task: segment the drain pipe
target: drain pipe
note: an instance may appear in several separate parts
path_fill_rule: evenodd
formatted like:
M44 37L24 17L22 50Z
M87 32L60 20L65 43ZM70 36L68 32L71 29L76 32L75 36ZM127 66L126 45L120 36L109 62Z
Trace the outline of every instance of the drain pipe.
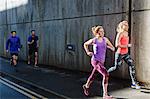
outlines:
M129 4L128 13L128 18L129 30L128 31L129 35L129 39L130 41L128 42L131 42L131 29L132 17L132 0L129 0ZM129 55L131 51L131 50L129 47Z

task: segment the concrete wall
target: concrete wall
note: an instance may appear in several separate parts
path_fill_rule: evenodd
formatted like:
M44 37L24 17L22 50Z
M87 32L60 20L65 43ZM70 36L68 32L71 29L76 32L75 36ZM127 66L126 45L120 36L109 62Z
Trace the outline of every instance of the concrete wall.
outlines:
M118 23L122 20L128 20L129 0L27 0L28 2L20 6L9 9L8 10L8 6L11 0L3 0L5 10L0 12L0 45L1 43L0 52L0 56L8 56L4 53L5 45L6 40L9 36L10 31L16 30L21 39L23 47L19 56L23 60L27 60L27 38L29 35L31 29L35 29L40 39L39 58L39 64L53 65L58 67L71 69L75 70L88 71L90 70L90 59L85 53L83 49L83 42L92 37L91 32L91 27L95 25L103 25L107 37L114 43L115 36L116 34L115 30ZM137 76L140 81L150 82L148 77L146 76L150 76L149 69L147 64L150 64L148 60L149 53L146 45L150 42L148 38L149 33L148 24L148 20L149 10L143 11L143 9L150 9L148 4L149 0L132 0L132 31L131 35L133 47L131 50L132 56L135 59L136 63ZM129 78L127 66L123 66L113 74L115 76L125 78ZM106 64L107 68L113 65L113 57L114 57L113 53L108 50L106 60ZM72 44L76 47L74 52L70 52L66 50L66 44ZM142 46L138 46L142 44ZM15 3L12 4L15 5Z
M103 25L106 31L106 36L108 36L112 42L114 41L115 35L115 27L120 20L127 17L127 0L104 0L100 3L99 0L41 0L28 0L27 4L11 9L7 9L7 6L10 0L5 0L7 1L6 5L6 11L1 11L0 16L1 37L2 46L1 49L1 55L7 56L4 53L4 48L6 40L8 37L11 30L16 30L21 38L21 41L23 45L22 53L20 53L20 58L26 61L27 55L26 57L27 51L27 46L26 42L29 35L31 29L35 29L40 38L39 61L40 65L41 64L53 65L65 68L87 71L90 68L89 57L86 56L83 49L83 42L92 37L90 30L92 26L97 25ZM75 47L75 52L68 52L65 48L67 44L73 44ZM108 56L107 60L112 60L112 53L110 53L110 56ZM105 63L112 65L111 61Z
M136 65L137 74L138 80L142 82L146 82L150 84L150 70L149 65L150 67L150 49L150 27L149 29L150 25L150 1L148 0L133 0L132 11L132 41L134 45L133 49L132 50L133 56L135 57Z

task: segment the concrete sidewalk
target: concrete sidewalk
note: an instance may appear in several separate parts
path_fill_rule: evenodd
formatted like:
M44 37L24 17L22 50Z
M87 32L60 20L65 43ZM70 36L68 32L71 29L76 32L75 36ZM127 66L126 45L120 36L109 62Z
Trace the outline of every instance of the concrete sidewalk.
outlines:
M102 98L102 91L101 80L102 76L98 76L98 80L97 78L94 83L91 85L90 96L88 97L86 97L83 93L82 85L86 82L87 78L89 75L89 73L79 72L75 71L71 71L63 69L61 69L49 66L49 68L44 68L47 66L42 66L42 65L37 68L32 67L34 66L27 65L27 64L23 62L19 62L18 66L16 67L18 71L17 73L14 68L10 66L9 61L9 60L2 58L0 58L0 71L6 72L13 75L17 77L31 82L35 84L43 87L50 90L55 92L61 95L63 95L69 98L89 98L93 99L93 98L97 99ZM129 98L130 99L150 99L150 90L146 89L135 90L130 88L130 82L129 80L115 79L111 79L109 82L109 94L116 98L121 99Z

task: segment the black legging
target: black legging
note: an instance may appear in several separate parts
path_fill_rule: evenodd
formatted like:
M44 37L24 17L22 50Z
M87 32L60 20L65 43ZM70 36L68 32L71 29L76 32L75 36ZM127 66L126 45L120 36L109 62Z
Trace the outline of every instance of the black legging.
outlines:
M130 76L132 81L132 85L133 84L137 83L136 78L135 71L135 67L133 63L133 61L129 54L122 54L124 55L117 53L115 53L115 65L113 67L109 68L108 72L110 73L111 72L115 70L119 67L121 66L123 61L121 60L123 60L128 64L129 68Z

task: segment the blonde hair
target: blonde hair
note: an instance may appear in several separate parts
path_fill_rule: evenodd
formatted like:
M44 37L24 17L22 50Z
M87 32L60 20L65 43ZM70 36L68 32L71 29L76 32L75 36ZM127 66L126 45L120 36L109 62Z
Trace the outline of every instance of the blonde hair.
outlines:
M99 30L102 29L104 30L102 26L98 26L95 28L95 32L98 33Z
M94 36L95 34L95 30L96 26L93 26L91 30L93 34Z
M117 33L119 33L123 31L122 28L122 22L120 22L117 27L116 29Z
M92 28L92 32L96 32L95 31L96 26L93 26Z
M124 29L122 28L124 24L125 24L127 23L128 25L128 21L124 21L126 20L122 21L118 24L118 25L116 29L117 33L120 33L124 31Z

